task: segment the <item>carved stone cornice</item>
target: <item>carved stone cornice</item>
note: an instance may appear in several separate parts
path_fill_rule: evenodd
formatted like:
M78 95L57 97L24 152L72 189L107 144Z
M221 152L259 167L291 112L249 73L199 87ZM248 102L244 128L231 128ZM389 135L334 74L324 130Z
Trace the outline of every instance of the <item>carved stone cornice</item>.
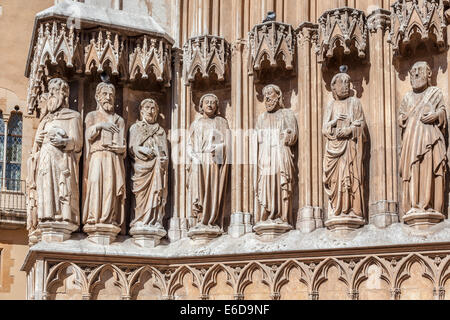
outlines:
M263 62L266 58L270 63L270 67L275 67L279 66L279 57L284 61L285 69L289 71L294 69L294 64L296 45L295 33L291 25L278 22L268 22L254 26L251 32L249 32L249 55L250 57L249 70L250 75L255 71L260 71L263 67Z
M63 2L37 14L31 42L26 71L26 75L29 79L27 102L29 115L37 108L39 97L45 91L48 80L54 77L61 77L69 79L76 73L81 76L90 74L95 70L100 73L109 68L112 75L120 76L122 81L134 81L137 74L141 74L143 79L148 79L150 72L154 73L157 82L161 82L166 86L170 86L171 74L171 50L174 42L154 21L151 17L134 15L132 20L128 13L118 10L110 10L96 9L98 14L93 16L93 8L86 4L77 2L69 3ZM75 23L72 23L74 9L78 14Z
M319 27L318 24L316 24L309 22L302 22L304 23L300 24L296 31L298 43L300 45L302 45L306 43L311 43L316 46L317 46L318 36L318 31Z
M446 29L447 23L445 15L444 0L399 0L392 5L391 26L391 30L388 41L393 47L394 54L400 56L404 55L404 47L410 44L411 38L413 34L418 34L424 41L429 39L434 42L441 53L446 47Z
M231 54L231 48L229 43L222 37L207 35L202 35L204 36L194 37L189 39L183 48L183 57L184 75L187 85L195 81L196 72L199 72L204 79L208 79L210 75L215 73L217 75L218 81L225 81L225 78Z
M319 18L319 39L317 52L319 56L319 63L322 63L331 58L337 55L337 51L334 50L342 46L344 55L349 55L354 48L357 52L357 56L361 59L365 59L366 55L368 35L368 30L366 21L366 17L363 11L357 9L345 7L327 11Z
M367 17L367 25L370 32L373 33L380 29L383 31L390 30L391 22L391 12L387 10L383 9L379 9L374 11Z

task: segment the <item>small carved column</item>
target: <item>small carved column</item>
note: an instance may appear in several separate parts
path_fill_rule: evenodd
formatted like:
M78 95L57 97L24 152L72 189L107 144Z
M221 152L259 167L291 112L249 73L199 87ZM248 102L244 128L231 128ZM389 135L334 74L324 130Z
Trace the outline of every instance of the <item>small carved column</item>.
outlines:
M396 170L396 124L395 107L392 97L396 94L389 84L393 68L389 53L389 47L385 40L390 27L390 11L379 9L372 12L367 19L371 44L370 49L371 64L370 73L370 80L380 85L372 87L369 93L370 97L367 119L370 130L371 144L370 160L371 170L369 209L369 222L380 228L384 228L398 221L398 210Z
M299 135L302 141L299 145L299 157L298 161L299 175L299 192L300 208L297 217L296 228L301 231L307 233L323 227L323 212L320 194L322 192L313 187L316 182L322 179L313 173L318 170L312 170L313 163L319 163L321 160L319 154L313 150L313 146L314 134L312 128L312 110L317 110L317 99L312 95L317 85L317 75L316 68L312 68L316 64L317 58L312 52L313 48L317 42L318 30L318 25L307 22L300 25L297 30L298 46L297 54L298 62L298 69L302 71L298 73L299 101L300 112L299 127ZM319 181L318 185L322 185Z
M174 63L172 93L172 126L173 130L171 131L172 153L171 159L174 171L171 176L172 186L176 196L172 199L173 205L173 214L170 220L168 235L169 239L173 242L181 239L187 232L187 219L183 214L186 210L186 176L187 178L186 166L185 141L187 137L186 132L186 113L182 107L184 95L183 94L185 88L182 84L182 49L174 49L172 53Z

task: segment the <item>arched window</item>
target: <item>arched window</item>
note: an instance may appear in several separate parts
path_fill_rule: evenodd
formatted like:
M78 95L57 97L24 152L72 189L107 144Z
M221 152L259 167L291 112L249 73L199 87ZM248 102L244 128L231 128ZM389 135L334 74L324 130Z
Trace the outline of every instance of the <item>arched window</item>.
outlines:
M12 113L7 124L1 117L0 122L0 168L2 175L2 189L6 189L12 191L19 191L21 184L21 172L22 150L22 146L23 124L22 115L18 113ZM6 133L6 139L4 138Z

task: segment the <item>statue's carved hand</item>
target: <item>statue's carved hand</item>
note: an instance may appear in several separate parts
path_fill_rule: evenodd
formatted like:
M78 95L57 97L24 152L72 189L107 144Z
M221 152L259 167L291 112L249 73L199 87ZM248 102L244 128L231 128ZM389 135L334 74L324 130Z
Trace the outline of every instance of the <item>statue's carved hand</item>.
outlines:
M65 147L67 144L69 140L58 135L55 135L50 138L50 143L54 146L58 148Z
M340 139L344 139L349 138L352 134L352 129L350 128L343 128L339 130L338 130L337 134L337 138Z
M47 131L41 131L37 136L35 141L37 142L35 143L42 144L47 134Z
M108 131L112 133L119 133L120 131L120 130L116 124L108 122L103 122L105 123L99 123L97 126L98 129Z
M156 157L156 154L155 154L153 149L146 147L140 147L138 150L139 152L149 159L152 160Z
M168 163L168 157L164 156L160 157L159 158L159 159L162 165L166 165L164 164Z
M424 124L433 124L437 121L439 117L438 113L434 112L432 112L422 115L421 120Z

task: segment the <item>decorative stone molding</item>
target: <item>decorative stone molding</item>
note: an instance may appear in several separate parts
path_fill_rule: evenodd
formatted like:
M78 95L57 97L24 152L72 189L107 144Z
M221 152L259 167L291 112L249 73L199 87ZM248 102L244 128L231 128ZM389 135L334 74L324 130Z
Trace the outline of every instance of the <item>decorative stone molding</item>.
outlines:
M85 74L90 75L93 68L96 68L98 72L103 72L105 66L109 65L113 75L119 75L119 68L124 52L124 41L119 39L119 34L108 31L99 30L90 37L89 45L85 47Z
M336 9L327 11L319 18L319 39L317 53L319 56L319 63L323 63L337 55L336 49L342 46L344 55L350 55L352 50L356 50L358 58L362 59L366 58L368 30L366 21L366 17L363 11L357 9L346 7Z
M391 30L388 41L393 47L394 54L400 56L404 55L405 46L410 44L412 35L418 33L423 41L428 40L434 41L440 53L446 48L446 27L447 23L444 12L444 0L399 0L392 5L391 26Z
M129 67L130 80L135 80L138 73L142 74L142 79L148 79L150 71L155 75L158 82L163 82L166 87L170 87L171 73L170 67L172 58L171 53L170 46L165 40L144 36L136 43L134 50L130 55L130 62Z
M285 69L289 71L294 69L294 63L296 46L295 34L292 26L291 25L273 21L256 25L249 34L249 62L249 74L253 74L254 71L261 71L263 67L263 62L266 58L270 63L270 67L275 67L279 66L279 61L280 57L284 61Z
M184 70L185 84L188 85L195 81L196 72L199 72L204 79L208 79L210 75L215 73L217 75L218 81L225 81L226 72L229 66L229 62L231 54L231 48L229 43L224 38L210 35L206 35L197 37L190 38L183 48Z
M318 36L318 31L319 27L318 24L316 24L309 22L305 22L301 24L300 24L296 31L298 43L300 46L306 43L312 43L317 46Z
M40 13L36 17L35 27L32 38L26 71L26 75L29 79L27 102L29 115L37 109L40 95L45 92L48 80L55 77L70 78L76 73L82 76L91 74L95 68L100 73L110 67L112 75L120 76L121 80L130 82L136 80L137 74L141 74L143 79L149 79L149 72L154 73L157 82L163 83L165 87L170 86L171 76L171 52L174 41L154 21L151 17L134 15L132 19L127 12L116 10L110 10L103 12L97 12L103 10L95 7L97 16L91 17L93 8L83 3L74 2L58 4ZM84 13L75 24L69 24L74 7ZM119 21L112 27L110 18Z
M389 30L390 30L391 22L391 12L387 10L383 9L379 9L374 11L367 17L367 25L368 29L371 33L375 33L376 31L380 29L384 31Z
M337 293L340 298L362 299L361 293L367 281L379 281L378 294L383 293L385 299L396 299L407 298L410 290L405 282L409 279L427 279L428 290L434 294L435 299L445 300L445 286L449 280L450 251L448 244L439 251L443 261L438 267L433 263L436 253L430 248L419 253L409 253L410 249L402 246L385 251L380 249L378 253L366 255L357 251L337 252L335 257L321 256L312 251L306 258L303 252L291 252L288 259L281 253L272 253L270 257L256 254L250 258L242 256L242 261L237 260L238 256L224 257L219 263L215 257L212 261L203 261L201 267L189 265L192 259L172 258L168 260L154 257L110 256L99 260L99 256L84 252L85 259L80 262L78 253L33 252L28 256L22 269L28 276L28 298L41 299L71 298L76 299L98 299L98 288L103 288L103 298L134 299L151 296L155 299L176 299L180 298L197 299L213 299L214 295L211 289L217 286L229 287L229 299L242 300L249 297L246 288L256 284L261 288L258 297L266 299L284 300L289 297L284 289L286 285L297 285L307 289L305 298L319 300L324 292L323 285L330 281L332 272L340 285ZM308 270L308 265L313 261L318 265L314 270ZM192 287L192 292L178 291L186 286ZM61 289L69 284L71 288L70 292ZM392 258L396 258L397 264L389 263ZM107 281L112 274L115 282ZM174 268L167 269L175 261ZM294 269L297 276L291 276Z

